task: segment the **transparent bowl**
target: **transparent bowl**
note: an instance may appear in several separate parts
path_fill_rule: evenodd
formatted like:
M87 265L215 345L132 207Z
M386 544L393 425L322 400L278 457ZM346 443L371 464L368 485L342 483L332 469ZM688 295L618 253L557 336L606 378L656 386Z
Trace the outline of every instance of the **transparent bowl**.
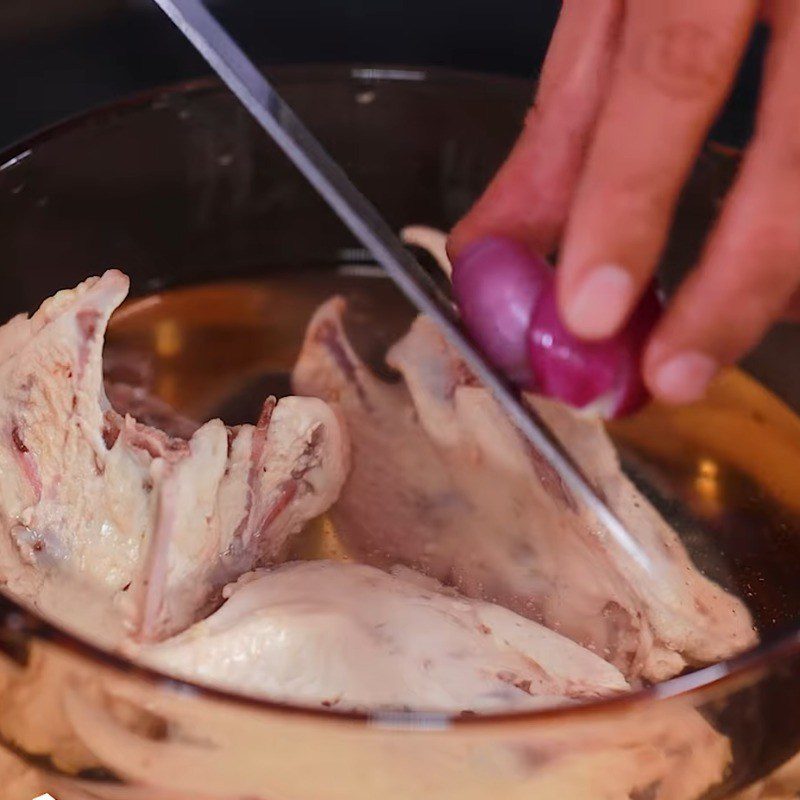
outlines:
M655 407L611 429L630 473L679 531L699 566L746 599L763 640L757 650L618 699L535 713L461 717L407 713L367 715L295 707L208 689L143 669L41 619L6 596L0 597L0 742L8 761L4 798L48 791L58 798L369 800L563 798L654 800L730 797L800 752L800 423L792 410L800 407L797 370L785 369L800 346L797 329L784 327L747 361L747 371L731 370L721 377L704 403L678 410ZM348 294L368 332L359 348L378 367L383 349L410 319L411 310L237 103L214 83L202 82L155 92L64 122L0 156L0 233L4 247L0 317L33 308L46 296L113 265L131 274L135 295L111 326L109 345L146 353L154 369L154 388L164 399L197 418L220 414L230 423L244 422L267 391L283 393L311 311L333 292ZM286 97L394 226L422 223L446 229L464 212L501 161L519 128L532 88L523 81L440 71L351 67L315 67L272 70ZM685 195L662 271L671 286L691 264L737 165L736 154L712 147L703 154ZM791 782L792 765L773 780ZM173 346L160 346L165 329Z

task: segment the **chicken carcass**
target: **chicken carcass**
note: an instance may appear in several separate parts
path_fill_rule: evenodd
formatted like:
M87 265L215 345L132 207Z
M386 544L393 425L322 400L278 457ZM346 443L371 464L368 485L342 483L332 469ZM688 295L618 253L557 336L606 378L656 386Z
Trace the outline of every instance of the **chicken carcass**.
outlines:
M46 612L57 609L65 577L76 578L81 585L101 590L122 615L135 638L158 639L182 630L211 608L223 585L258 565L280 558L288 538L309 520L326 510L338 496L347 468L347 443L336 415L323 401L311 398L268 400L258 424L229 429L219 420L208 422L187 438L179 438L115 412L103 389L102 347L108 319L127 294L129 281L121 272L111 271L47 300L31 318L21 314L0 329L0 514L3 581L16 593Z
M431 579L400 567L390 574L365 565L333 561L292 562L268 571L247 575L229 589L229 599L220 610L173 639L143 648L140 657L160 670L267 698L353 710L412 709L451 712L540 708L625 692L629 687L619 670L563 636L497 605L461 597Z
M384 568L397 562L414 567L471 596L497 602L576 640L619 667L629 680L661 680L680 672L685 666L721 660L755 643L756 637L748 611L741 602L704 577L693 564L676 534L623 474L614 449L600 422L579 417L564 407L537 398L531 401L587 472L646 552L661 554L668 570L657 580L644 580L629 555L616 549L541 456L519 434L487 391L477 384L431 321L421 316L388 354L388 363L402 374L401 383L381 381L363 364L347 340L342 321L345 301L333 298L313 318L294 375L295 391L337 404L348 421L354 466L332 515L340 536L356 557Z

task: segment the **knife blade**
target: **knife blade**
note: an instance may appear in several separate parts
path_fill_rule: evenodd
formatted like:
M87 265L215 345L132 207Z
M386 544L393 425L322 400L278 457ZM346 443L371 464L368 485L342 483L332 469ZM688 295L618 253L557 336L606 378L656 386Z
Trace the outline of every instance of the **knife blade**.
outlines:
M514 424L559 475L568 489L580 499L607 531L614 543L650 575L657 572L652 559L640 546L588 477L535 410L524 401L520 393L490 365L462 330L452 302L404 245L378 211L361 193L255 65L200 0L154 0L344 223L383 268L418 310L432 318L475 375L492 394Z

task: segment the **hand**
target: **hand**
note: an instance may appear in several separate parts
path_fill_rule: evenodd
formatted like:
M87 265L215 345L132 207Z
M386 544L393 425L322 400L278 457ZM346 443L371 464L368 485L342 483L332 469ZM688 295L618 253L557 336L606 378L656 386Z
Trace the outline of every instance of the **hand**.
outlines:
M699 398L720 366L732 363L752 347L781 315L800 317L800 44L800 1L778 0L767 4L744 0L565 0L541 77L537 98L518 143L482 198L453 231L448 247L452 257L474 239L490 233L512 236L545 255L560 248L557 276L560 315L573 333L587 339L602 339L614 334L626 321L657 266L680 192L709 129L731 87L752 30L761 14L773 30L756 133L746 153L737 179L695 270L680 288L646 346L643 361L644 378L651 392L663 401L681 403Z

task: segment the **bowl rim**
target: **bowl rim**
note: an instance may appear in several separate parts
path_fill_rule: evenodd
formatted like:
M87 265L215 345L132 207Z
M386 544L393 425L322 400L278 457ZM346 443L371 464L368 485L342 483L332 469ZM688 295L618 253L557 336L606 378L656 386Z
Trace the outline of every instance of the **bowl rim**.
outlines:
M543 709L460 715L434 711L362 712L313 707L272 700L179 678L138 663L117 652L104 649L81 634L46 619L6 592L5 586L0 586L0 620L10 631L0 642L0 650L13 651L15 645L25 645L31 639L40 639L69 652L162 689L243 706L250 709L332 724L355 723L413 732L450 730L480 732L490 728L535 724L599 714L624 712L657 701L687 698L695 705L708 698L704 696L720 691L800 652L800 625L767 643L762 643L734 657L622 695ZM361 63L335 64L271 65L265 69L281 85L332 82L368 87L380 84L411 83L472 85L517 93L534 81L517 76L435 67ZM0 150L0 173L21 163L39 146L80 127L106 123L122 115L157 108L174 97L224 93L228 91L216 77L201 77L141 91L61 119ZM711 142L707 149L733 158L742 155L736 148Z

